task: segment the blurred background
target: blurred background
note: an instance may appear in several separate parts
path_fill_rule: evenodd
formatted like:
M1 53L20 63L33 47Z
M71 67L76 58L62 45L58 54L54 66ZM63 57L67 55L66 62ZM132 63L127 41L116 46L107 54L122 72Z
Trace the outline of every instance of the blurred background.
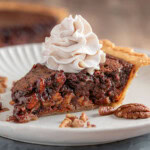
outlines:
M80 14L91 24L94 31L97 35L98 35L99 39L109 39L117 45L124 46L135 47L139 48L150 49L150 0L95 0L23 0L15 0L18 2L24 2L28 3L44 5L47 7L61 7L66 8L69 12L69 13L74 15L76 14ZM6 3L7 0L5 0Z

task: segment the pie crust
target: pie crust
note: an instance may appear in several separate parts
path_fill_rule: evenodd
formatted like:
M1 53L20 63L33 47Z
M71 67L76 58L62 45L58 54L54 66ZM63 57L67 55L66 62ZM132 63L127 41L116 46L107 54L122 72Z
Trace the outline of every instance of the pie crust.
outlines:
M114 103L112 103L113 108L114 107L118 105L122 104L122 102L124 98L128 88L131 83L131 82L136 75L136 73L140 67L150 65L150 57L147 55L142 53L138 53L133 50L132 48L124 47L115 46L115 44L108 40L101 40L100 43L104 45L103 46L102 50L106 53L118 58L122 59L130 63L135 65L135 66L132 70L130 74L129 79L124 89L120 95L118 97L118 102Z
M150 56L149 58L146 54L140 53L135 52L132 48L122 47L115 46L115 44L108 40L103 40L99 42L103 44L103 46L102 50L106 53L111 55L122 59L133 64L138 68L142 66L150 65Z

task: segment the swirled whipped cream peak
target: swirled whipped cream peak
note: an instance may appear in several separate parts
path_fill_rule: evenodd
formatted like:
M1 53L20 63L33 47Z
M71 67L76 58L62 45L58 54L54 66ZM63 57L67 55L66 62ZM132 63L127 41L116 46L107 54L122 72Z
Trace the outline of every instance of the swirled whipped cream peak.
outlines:
M45 65L49 68L53 70L63 70L64 72L71 73L79 73L81 70L86 69L88 73L92 75L94 72L94 70L99 70L100 68L100 63L104 63L105 61L105 54L101 49L102 45L100 44L98 39L95 33L94 34L90 25L82 16L78 15L77 15L73 18L70 14L70 16L66 18L59 24L54 27L51 32L51 36L46 38L45 40L43 52L43 57Z

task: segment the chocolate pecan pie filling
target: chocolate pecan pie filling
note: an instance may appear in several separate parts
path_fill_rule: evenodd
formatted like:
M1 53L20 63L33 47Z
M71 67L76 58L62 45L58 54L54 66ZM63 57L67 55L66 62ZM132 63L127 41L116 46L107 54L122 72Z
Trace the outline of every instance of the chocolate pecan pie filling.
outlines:
M100 65L101 69L97 71L92 75L89 74L84 70L78 73L65 73L62 71L55 71L47 68L45 65L39 64L34 65L30 72L24 77L20 80L15 83L12 89L12 99L14 102L14 108L13 115L10 119L16 122L27 122L36 119L41 116L46 115L69 112L74 112L84 110L92 109L96 108L101 105L110 105L113 103L117 102L122 91L125 87L129 79L132 70L134 70L134 65L123 60L107 54L105 63Z

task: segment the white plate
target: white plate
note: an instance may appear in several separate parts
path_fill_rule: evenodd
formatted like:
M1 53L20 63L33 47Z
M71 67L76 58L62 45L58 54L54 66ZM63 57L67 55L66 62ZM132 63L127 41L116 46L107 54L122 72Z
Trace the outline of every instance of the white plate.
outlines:
M150 132L150 119L132 120L120 119L113 116L113 115L102 117L98 116L98 110L86 112L90 119L91 123L96 124L97 127L88 129L86 128L81 128L77 129L67 128L62 129L58 128L60 122L64 119L65 115L58 115L40 118L39 120L23 124L19 124L3 121L10 112L0 113L0 136L6 137L12 139L25 142L41 144L50 145L65 145L70 146L85 145L89 145L112 142L125 139L145 134ZM20 78L26 74L29 71L33 64L37 62L41 59L40 55L41 49L41 45L37 44L33 45L29 45L13 47L3 48L0 49L0 75L8 76L9 80L9 87L11 86L11 82ZM136 102L145 104L150 107L150 67L145 67L140 70L136 79L135 79L130 87L125 99L124 103ZM6 94L2 95L2 99L4 103L4 105L8 105L8 103L11 99L10 94L10 89ZM74 113L79 116L82 113ZM150 54L147 50L146 52Z

